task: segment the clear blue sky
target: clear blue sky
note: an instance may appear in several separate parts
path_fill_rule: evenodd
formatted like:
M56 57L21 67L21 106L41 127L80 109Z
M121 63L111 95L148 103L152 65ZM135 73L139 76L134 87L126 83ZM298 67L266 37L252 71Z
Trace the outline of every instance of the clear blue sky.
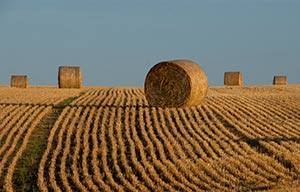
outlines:
M244 84L250 85L271 84L274 75L287 75L290 84L300 84L300 0L294 0L128 0L0 0L0 84L10 84L10 75L15 74L25 74L29 75L31 85L57 85L57 70L60 65L70 65L81 66L84 85L115 86L143 86L146 74L153 65L163 60L182 59L189 59L195 61L205 70L211 86L218 85L223 85L223 76L225 71L242 71L244 78Z

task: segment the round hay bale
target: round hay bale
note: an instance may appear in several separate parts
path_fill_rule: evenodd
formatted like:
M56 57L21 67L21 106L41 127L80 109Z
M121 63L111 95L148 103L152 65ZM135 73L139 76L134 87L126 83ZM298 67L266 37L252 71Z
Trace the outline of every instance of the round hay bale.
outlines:
M28 88L29 83L28 76L26 75L12 75L11 78L11 87L22 88Z
M274 76L273 81L273 85L287 85L288 83L287 76Z
M241 86L242 84L242 73L240 72L225 72L224 77L224 85L231 86Z
M70 66L60 66L59 69L58 80L59 88L75 88L80 89L82 85L82 76L81 72L80 67Z
M208 91L208 80L206 74L198 64L192 61L188 60L175 60L173 61L164 61L157 64L151 68L146 77L145 84L144 86L146 98L151 106L166 108L171 107L187 107L196 106L200 104L206 96Z

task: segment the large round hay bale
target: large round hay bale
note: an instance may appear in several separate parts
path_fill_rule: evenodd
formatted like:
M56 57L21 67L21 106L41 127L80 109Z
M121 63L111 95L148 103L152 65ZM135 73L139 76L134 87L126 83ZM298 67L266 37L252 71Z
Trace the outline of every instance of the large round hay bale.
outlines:
M242 84L242 73L240 72L225 72L224 77L224 85L231 86L241 86Z
M198 64L192 61L188 60L176 60L172 61L164 61L157 64L151 68L146 77L145 84L145 92L146 98L150 105L153 106L165 108L168 107L186 107L197 106L203 101L207 94L208 88L208 80L206 74Z
M288 83L287 76L274 76L273 81L273 85L287 85Z
M12 75L11 78L11 87L22 88L28 88L29 83L28 76L26 75Z
M60 66L59 69L58 80L59 88L81 88L82 84L82 76L81 72L80 67L72 66Z

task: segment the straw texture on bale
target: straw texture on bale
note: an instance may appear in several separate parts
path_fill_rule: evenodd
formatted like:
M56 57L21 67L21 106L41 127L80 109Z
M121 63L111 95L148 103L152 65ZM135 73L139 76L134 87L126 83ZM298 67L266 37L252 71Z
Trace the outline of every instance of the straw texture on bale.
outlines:
M29 83L28 76L26 75L12 75L11 78L11 87L22 88L28 88Z
M192 61L188 60L175 60L173 61L164 61L157 64L151 68L146 77L145 84L144 86L146 98L150 105L153 106L165 108L170 107L187 107L196 106L200 104L205 98L207 94L208 88L208 80L206 74L198 64Z
M225 72L224 77L224 85L231 86L241 86L243 82L242 81L242 73L240 72Z
M287 85L288 83L287 76L274 76L273 81L273 85Z
M81 72L80 67L70 66L60 66L59 69L58 80L59 88L75 88L80 89L82 85L82 76Z

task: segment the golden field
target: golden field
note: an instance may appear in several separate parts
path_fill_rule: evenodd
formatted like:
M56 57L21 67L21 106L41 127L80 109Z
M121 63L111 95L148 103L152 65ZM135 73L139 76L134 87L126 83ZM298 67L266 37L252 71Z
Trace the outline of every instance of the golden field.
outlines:
M149 106L142 88L86 87L79 89L59 89L55 87L31 87L26 90L0 86L0 191L166 191L300 191L300 85L281 86L210 87L206 98L201 106L188 108L158 108Z

